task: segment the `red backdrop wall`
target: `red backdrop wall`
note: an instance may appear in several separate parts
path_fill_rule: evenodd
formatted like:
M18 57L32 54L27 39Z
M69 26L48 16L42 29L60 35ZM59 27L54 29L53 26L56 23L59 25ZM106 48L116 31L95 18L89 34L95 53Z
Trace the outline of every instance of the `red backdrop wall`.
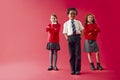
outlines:
M66 12L67 8L72 7L73 7L77 8L78 12L78 14L77 19L79 19L83 24L84 22L84 18L87 13L93 13L95 16L98 24L101 30L100 34L99 35L98 40L100 51L102 64L108 69L119 70L116 68L120 67L119 62L120 58L118 57L120 56L119 51L120 40L119 35L119 13L118 9L119 3L118 1L114 2L111 0L76 0L72 1L68 0L0 0L0 62L2 63L14 61L25 60L37 59L41 58L41 62L45 60L46 58L48 61L48 52L46 49L47 38L47 34L45 31L45 27L50 23L49 18L52 13L56 13L58 17L59 23L62 25L68 18L66 14ZM61 50L59 53L59 66L63 61L68 64L68 53L67 42L64 37L62 33L63 26L61 26L60 38ZM84 66L87 62L88 63L86 54L82 52L82 63ZM83 44L84 38L83 36L82 43L82 50L83 48Z

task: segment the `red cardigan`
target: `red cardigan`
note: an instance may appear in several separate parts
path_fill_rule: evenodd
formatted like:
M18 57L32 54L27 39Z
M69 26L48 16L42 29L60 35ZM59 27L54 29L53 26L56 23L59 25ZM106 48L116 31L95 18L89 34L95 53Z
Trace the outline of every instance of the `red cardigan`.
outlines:
M49 24L46 28L46 30L49 34L48 38L48 42L60 43L59 42L59 36L60 28L60 24L58 23L56 24Z
M98 32L100 32L100 30L97 26L97 24L88 24L83 27L85 27L84 31L85 39L92 40L96 40L97 38Z

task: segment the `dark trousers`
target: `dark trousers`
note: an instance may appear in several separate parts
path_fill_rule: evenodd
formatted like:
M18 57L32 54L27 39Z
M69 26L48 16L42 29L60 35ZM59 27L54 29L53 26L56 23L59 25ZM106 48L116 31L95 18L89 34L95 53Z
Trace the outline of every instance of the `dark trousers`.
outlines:
M78 35L68 36L68 42L70 57L70 63L71 71L79 72L81 69L81 41L80 43L81 38L80 35L76 34Z

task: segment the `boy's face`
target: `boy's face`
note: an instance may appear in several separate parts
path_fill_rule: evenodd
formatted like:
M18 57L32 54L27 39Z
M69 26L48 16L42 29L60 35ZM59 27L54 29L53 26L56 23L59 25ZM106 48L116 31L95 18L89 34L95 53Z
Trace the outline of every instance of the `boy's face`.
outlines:
M72 19L70 20L75 19L76 15L76 11L75 10L71 10L68 15L69 19Z

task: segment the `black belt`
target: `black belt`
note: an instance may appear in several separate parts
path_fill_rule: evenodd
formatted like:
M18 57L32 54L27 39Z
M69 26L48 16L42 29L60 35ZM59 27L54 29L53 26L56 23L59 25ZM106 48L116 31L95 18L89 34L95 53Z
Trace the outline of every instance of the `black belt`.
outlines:
M68 37L75 36L80 36L80 34L75 34L71 35L68 35Z

